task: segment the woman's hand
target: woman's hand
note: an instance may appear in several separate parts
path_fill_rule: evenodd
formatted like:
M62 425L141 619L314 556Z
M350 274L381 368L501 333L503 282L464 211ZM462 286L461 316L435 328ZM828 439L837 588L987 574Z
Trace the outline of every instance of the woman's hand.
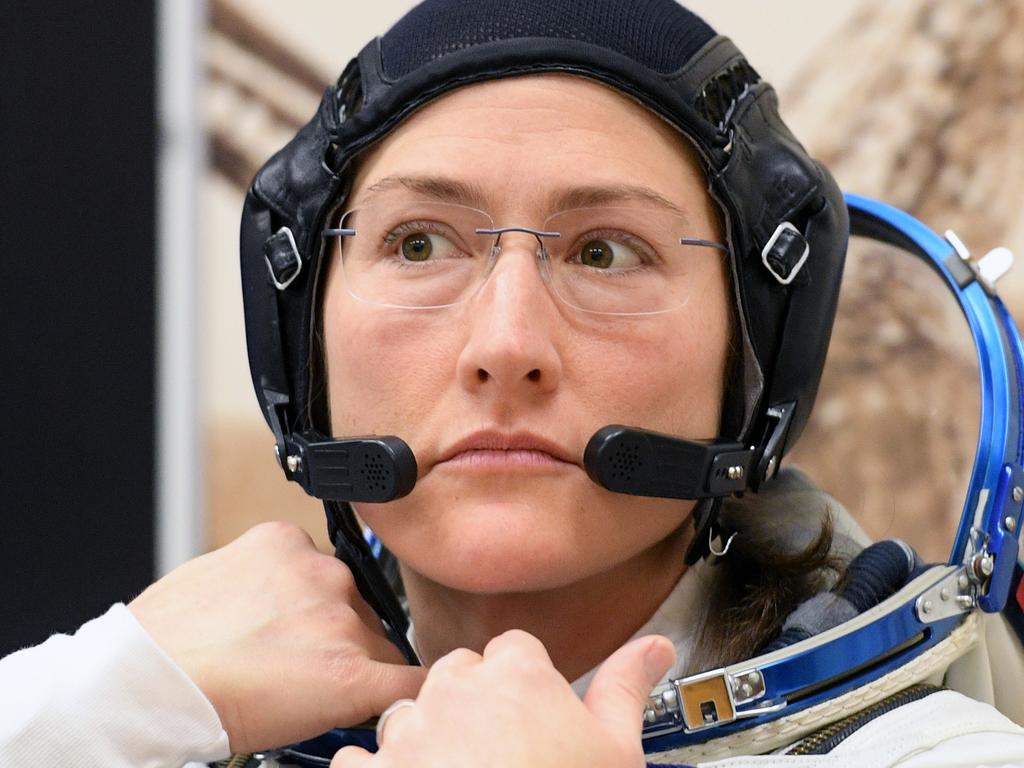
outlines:
M354 725L376 715L397 698L416 696L427 671L405 665L399 652L388 640L379 619L360 597L350 571L341 561L317 551L307 533L283 522L258 525L227 546L186 563L148 588L127 606L158 644L191 678L215 707L234 752L247 752L299 741L335 727Z
M523 631L510 631L489 642L482 656L464 649L452 652L433 665L414 706L397 709L386 722L380 749L375 755L355 746L339 750L330 768L383 768L387 766L502 767L586 766L643 767L644 761L640 736L644 704L650 692L673 663L675 652L667 638L656 636L637 639L618 650L600 668L582 702L552 664L541 642Z

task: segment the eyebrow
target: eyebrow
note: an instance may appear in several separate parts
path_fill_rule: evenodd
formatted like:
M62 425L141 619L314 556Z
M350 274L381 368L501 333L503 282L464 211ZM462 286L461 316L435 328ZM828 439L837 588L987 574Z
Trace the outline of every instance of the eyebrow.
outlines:
M639 201L653 204L689 221L689 217L684 210L656 191L647 187L628 184L586 185L568 188L554 194L550 200L549 210L559 211L597 205L607 205L629 201ZM477 185L446 177L393 175L379 180L367 189L368 195L400 188L439 200L481 209L488 209L486 192Z
M482 189L476 185L448 178L427 176L388 176L375 183L366 190L371 195L395 189L403 189L447 202L478 208L485 208L486 195Z
M656 191L647 187L625 184L615 184L608 186L584 186L569 188L554 198L552 208L559 210L564 210L597 205L606 205L628 201L639 201L653 204L687 220L688 216L684 210Z

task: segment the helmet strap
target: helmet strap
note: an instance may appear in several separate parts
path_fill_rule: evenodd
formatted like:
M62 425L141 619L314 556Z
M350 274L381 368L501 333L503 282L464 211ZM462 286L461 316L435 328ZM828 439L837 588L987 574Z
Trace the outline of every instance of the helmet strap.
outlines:
M335 557L347 565L352 573L361 596L381 619L392 643L398 647L409 664L418 665L420 660L408 639L409 620L399 601L365 539L351 506L346 502L325 501L324 505L327 518L329 535L335 548Z

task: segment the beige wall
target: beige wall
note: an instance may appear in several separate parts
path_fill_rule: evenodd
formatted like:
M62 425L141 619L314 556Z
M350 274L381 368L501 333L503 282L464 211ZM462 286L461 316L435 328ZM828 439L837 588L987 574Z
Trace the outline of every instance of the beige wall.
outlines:
M716 30L728 35L740 46L755 68L774 83L785 83L820 42L843 24L857 9L860 0L832 0L828 2L808 0L694 0L684 4L709 22ZM381 34L417 3L404 0L377 0L371 7L354 1L328 2L321 0L294 0L288 4L287 14L281 14L282 3L268 0L236 0L254 18L274 27L282 40L299 50L305 50L312 61L326 74L334 77L349 57L374 35Z

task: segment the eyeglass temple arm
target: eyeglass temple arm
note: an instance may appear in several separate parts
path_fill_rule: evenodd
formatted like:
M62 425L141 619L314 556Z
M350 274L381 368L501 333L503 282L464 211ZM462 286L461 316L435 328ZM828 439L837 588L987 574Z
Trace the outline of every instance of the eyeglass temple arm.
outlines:
M681 238L679 242L684 245L692 245L715 248L724 252L728 253L728 248L723 244L713 241L703 239L691 238Z

